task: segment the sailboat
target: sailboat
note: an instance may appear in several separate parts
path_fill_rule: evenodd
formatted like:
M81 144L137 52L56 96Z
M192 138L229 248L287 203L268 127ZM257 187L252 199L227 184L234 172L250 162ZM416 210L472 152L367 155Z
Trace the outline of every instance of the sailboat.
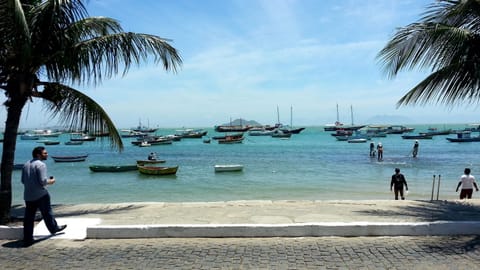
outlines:
M354 125L353 118L353 108L351 105L351 114L352 124L350 125L345 125L339 121L339 117L338 104L336 105L337 111L337 121L333 124L328 124L324 126L324 130L327 131L347 130L352 131L357 130L366 126L367 125Z
M293 116L293 108L291 105L290 116L290 126L287 128L282 129L283 132L287 132L293 134L298 134L306 128L304 127L294 129L293 126L292 122Z

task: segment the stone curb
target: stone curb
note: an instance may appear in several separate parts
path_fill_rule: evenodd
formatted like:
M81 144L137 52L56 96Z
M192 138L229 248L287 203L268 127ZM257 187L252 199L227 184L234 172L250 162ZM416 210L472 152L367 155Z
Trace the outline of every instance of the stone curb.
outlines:
M2 226L4 225L0 226L0 239L14 240L23 238L23 226L11 226L13 227L7 226Z
M331 236L348 237L371 236L395 236L474 235L480 234L480 221L438 221L436 222L406 222L398 223L376 222L335 222L290 224L214 224L200 225L196 224L160 225L102 225L87 227L86 238L91 239L116 239L139 238L200 238L204 237L211 238L234 237L312 237ZM23 226L12 227L6 226L0 226L0 239L13 240L23 238Z
M331 236L349 237L362 236L411 236L444 235L475 235L480 234L480 222L476 221L439 221L434 222L393 223L379 222L357 222L347 223L339 222L317 223L291 224L226 224L190 225L186 224L176 225L121 225L99 226L87 227L87 238L94 239L114 239L137 238L186 238L205 237L209 238L234 237L308 237Z

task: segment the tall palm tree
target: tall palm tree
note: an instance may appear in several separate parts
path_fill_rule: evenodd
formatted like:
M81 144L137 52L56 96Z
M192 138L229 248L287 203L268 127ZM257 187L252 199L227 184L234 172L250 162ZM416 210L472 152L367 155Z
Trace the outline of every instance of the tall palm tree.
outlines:
M439 0L429 6L419 22L413 23L399 29L393 37L379 53L377 58L389 76L394 78L401 70L411 70L415 68L429 68L430 74L422 81L408 92L398 101L397 106L418 104L423 105L430 103L450 106L480 102L480 0Z
M38 99L43 100L45 107L64 124L73 129L87 130L94 133L108 133L111 147L121 151L123 146L120 136L113 123L101 106L81 92L66 85L94 85L120 72L126 74L132 64L138 64L151 58L157 63L162 63L165 70L176 72L182 61L175 48L170 45L168 40L153 35L125 32L116 20L104 17L89 17L86 9L81 0L0 0L0 88L4 90L6 98L5 105L7 114L1 163L0 212L0 224L8 223L12 197L12 173L18 127L22 110L27 103Z

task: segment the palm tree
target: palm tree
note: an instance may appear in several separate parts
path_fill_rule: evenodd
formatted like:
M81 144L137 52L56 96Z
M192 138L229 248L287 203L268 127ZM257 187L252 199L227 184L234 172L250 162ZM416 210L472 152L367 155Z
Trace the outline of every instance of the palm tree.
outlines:
M162 63L165 70L176 72L182 61L175 48L170 45L168 40L153 35L125 32L116 20L104 17L89 17L86 9L81 0L0 0L0 88L4 90L6 97L5 105L7 114L1 163L0 212L0 224L8 223L12 197L12 173L18 127L22 110L27 103L39 99L43 100L46 109L62 123L73 129L84 130L95 133L109 133L108 139L112 148L121 151L123 146L120 136L112 121L102 107L90 98L67 84L94 85L121 72L125 75L132 64L138 64L151 58L157 63Z
M422 81L408 92L398 101L397 106L418 104L422 105L429 104L442 104L450 106L465 104L477 103L480 99L480 0L440 0L428 6L420 21L398 29L395 35L379 53L377 58L389 76L394 77L402 70L411 70L415 68L430 68L430 74Z

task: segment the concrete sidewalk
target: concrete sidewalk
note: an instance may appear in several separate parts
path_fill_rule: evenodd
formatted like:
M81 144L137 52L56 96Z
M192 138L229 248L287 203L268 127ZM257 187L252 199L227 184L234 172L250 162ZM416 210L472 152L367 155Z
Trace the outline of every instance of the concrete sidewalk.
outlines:
M336 201L243 201L184 203L137 203L58 205L54 206L54 212L59 224L69 224L64 234L55 236L53 238L81 239L88 238L198 237L248 237L353 236L440 235L480 234L480 200L473 199L466 201L455 200L451 201L394 201L390 200ZM35 237L47 237L48 232L40 222L35 229ZM12 216L23 217L23 207L12 208ZM19 239L18 233L7 237L0 232L0 239ZM16 228L17 232L22 228Z

